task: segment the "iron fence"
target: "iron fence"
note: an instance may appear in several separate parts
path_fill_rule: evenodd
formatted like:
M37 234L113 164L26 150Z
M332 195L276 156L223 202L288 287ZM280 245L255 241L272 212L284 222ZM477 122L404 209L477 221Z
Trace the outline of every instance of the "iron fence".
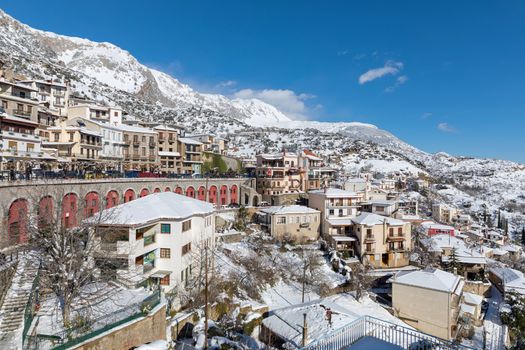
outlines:
M368 337L375 338L391 344L396 345L404 349L415 350L446 349L469 350L474 350L455 342L441 339L434 336L385 321L380 320L370 316L364 316L351 323L334 331L331 333L305 346L300 350L339 350L345 348L349 348L361 340Z

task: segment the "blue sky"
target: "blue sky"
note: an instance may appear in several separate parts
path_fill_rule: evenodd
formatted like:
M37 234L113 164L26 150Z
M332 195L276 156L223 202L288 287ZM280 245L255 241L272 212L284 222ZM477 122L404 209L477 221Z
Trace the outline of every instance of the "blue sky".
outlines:
M198 90L235 95L260 97L278 106L294 117L331 121L358 121L374 123L427 152L445 151L453 154L510 159L525 163L525 2L521 1L282 1L276 0L256 1L131 1L0 1L0 7L16 18L36 28L113 43L129 51L143 63L169 73Z

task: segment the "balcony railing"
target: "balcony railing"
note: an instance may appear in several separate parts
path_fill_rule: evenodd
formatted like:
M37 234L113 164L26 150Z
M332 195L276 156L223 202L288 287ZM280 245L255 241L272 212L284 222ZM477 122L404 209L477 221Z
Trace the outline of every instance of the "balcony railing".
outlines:
M144 239L144 246L147 246L152 244L155 243L155 235L151 235L149 236L145 236Z
M29 117L31 116L31 112L29 112L24 110L16 109L17 110L13 110L13 114L16 115L20 116Z
M449 349L466 350L473 350L473 349L451 341L441 339L431 335L388 322L380 320L370 316L363 316L349 324L330 333L301 348L301 350L331 350L350 349L358 343L363 346L360 348L366 348L366 343L367 339L374 338L404 349L438 349L445 350Z

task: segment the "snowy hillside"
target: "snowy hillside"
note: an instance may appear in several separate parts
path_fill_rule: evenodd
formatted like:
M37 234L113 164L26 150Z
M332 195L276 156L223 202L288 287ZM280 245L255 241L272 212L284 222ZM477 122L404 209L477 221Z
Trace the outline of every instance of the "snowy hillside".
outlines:
M110 43L99 43L84 39L69 37L34 29L17 21L0 10L0 59L20 73L35 78L51 78L68 79L75 92L103 102L114 102L136 117L145 120L180 124L193 133L208 132L230 139L231 154L240 157L250 157L259 152L275 152L285 148L293 151L308 148L328 159L329 165L347 173L355 173L363 170L386 173L394 171L403 171L414 174L427 174L438 183L446 183L449 189L441 191L442 199L460 205L466 204L478 208L483 205L493 208L505 208L514 214L525 211L525 166L511 162L455 157L442 153L431 155L409 145L387 131L370 124L350 122L330 123L325 122L292 120L273 106L257 99L231 99L223 95L200 93L169 75L142 64L128 52Z

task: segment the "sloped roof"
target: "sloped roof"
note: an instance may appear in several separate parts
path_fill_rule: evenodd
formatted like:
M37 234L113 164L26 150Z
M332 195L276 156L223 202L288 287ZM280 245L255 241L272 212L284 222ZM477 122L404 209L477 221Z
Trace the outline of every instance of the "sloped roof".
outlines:
M358 198L359 196L357 193L336 188L327 188L325 189L309 191L309 194L325 196L327 198Z
M274 206L261 209L261 213L262 212L269 214L306 214L319 213L319 211L305 206L295 205L290 205L288 206Z
M410 272L396 275L392 282L395 283L429 289L445 292L452 293L456 292L458 294L462 291L463 285L461 278L451 273L433 268L429 268L424 270Z
M160 219L175 220L187 218L195 215L204 214L204 215L213 213L214 209L212 204L185 196L170 192L162 192L148 195L103 211L86 220L88 222L100 222L100 224L134 226L149 223Z
M362 214L351 220L356 224L369 226L382 225L386 222L389 226L402 226L406 224L404 221L383 216L371 213L362 213Z

